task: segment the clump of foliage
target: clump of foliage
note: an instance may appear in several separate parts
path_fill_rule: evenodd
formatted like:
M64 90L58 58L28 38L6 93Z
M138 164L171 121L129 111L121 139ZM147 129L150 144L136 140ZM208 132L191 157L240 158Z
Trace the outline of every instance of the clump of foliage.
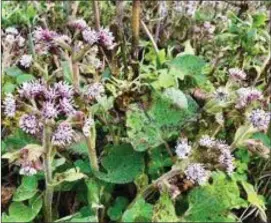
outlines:
M270 94L271 90L270 63L270 44L268 2L164 1L81 1L35 2L31 3L20 1L4 2L2 18L2 150L2 222L247 222L267 222L270 217L270 181L271 113Z

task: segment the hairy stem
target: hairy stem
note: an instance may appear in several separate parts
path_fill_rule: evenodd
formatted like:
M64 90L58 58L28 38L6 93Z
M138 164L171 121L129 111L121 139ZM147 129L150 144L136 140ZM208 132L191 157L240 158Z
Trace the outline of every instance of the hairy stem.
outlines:
M100 29L100 16L99 5L98 1L94 0L93 1L93 9L95 20L95 27L98 32Z
M52 209L53 195L54 189L52 185L52 177L53 179L52 172L52 158L53 160L52 151L52 146L50 141L51 135L51 127L45 124L45 126L43 132L43 145L45 153L44 158L44 168L45 178L46 188L44 198L44 204L45 218L45 222L52 222Z
M72 79L74 80L72 80L74 88L76 91L79 91L79 82L80 84L79 79L79 67L77 62L73 63L71 61L72 73Z
M96 150L96 129L94 125L91 129L91 132L87 138L86 136L86 139L88 150L89 159L91 167L94 171L99 171L99 167L97 155Z

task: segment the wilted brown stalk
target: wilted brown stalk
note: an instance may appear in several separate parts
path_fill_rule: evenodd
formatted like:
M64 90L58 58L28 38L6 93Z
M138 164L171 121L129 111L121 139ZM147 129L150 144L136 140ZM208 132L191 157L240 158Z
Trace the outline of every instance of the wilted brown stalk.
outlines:
M140 0L133 0L132 11L132 53L131 51L133 62L137 63L138 57L138 49L139 39L140 21ZM138 71L138 66L136 63L136 65L134 68L134 72L136 75L137 77Z
M124 66L124 72L127 73L128 71L128 67L126 53L126 49L125 51L126 46L125 41L123 22L123 15L124 3L126 2L119 0L117 0L116 5L116 24L118 28L117 31L118 39L122 42L120 43L121 47L121 53Z

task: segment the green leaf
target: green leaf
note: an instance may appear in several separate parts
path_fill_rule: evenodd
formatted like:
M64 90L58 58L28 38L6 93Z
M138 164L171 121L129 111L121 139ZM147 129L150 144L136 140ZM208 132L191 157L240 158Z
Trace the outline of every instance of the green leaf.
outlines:
M163 146L159 146L161 147L154 148L150 150L149 149L150 157L150 161L148 164L148 173L151 175L152 179L156 179L157 178L163 174L165 170L164 169L168 167L172 166L173 163L171 158L166 150L167 149Z
M271 140L267 135L263 133L257 132L258 133L254 133L252 137L254 139L260 140L265 146L271 149Z
M153 205L150 204L145 202L145 200L141 197L139 198L138 198L131 208L127 209L124 213L122 217L122 222L151 222L151 220L153 212Z
M123 184L131 182L135 179L135 177L141 173L144 168L144 159L143 154L138 152L134 151L130 144L121 144L123 145L110 146L108 154L103 157L101 163L103 167L107 172L99 172L95 175L100 179L107 182L118 184Z
M103 71L102 76L102 80L106 80L110 79L112 75L111 72L109 68L107 68Z
M93 113L104 112L108 111L113 108L114 104L114 97L110 96L111 97L104 96L102 97L98 99L97 98L98 103L92 106L92 109Z
M9 82L5 83L2 90L3 90L3 92L7 94L8 93L13 93L16 88L16 85L13 84Z
M80 155L88 156L88 148L86 143L85 140L79 140L81 141L72 144L68 147L68 151L72 153L74 153Z
M73 168L71 169L70 169L62 173L56 173L53 180L54 182L54 184L59 184L65 181L69 182L73 182L84 178L86 177L86 175L80 172L79 173L79 169Z
M181 91L177 89L173 88L168 88L163 92L163 96L168 99L172 102L172 104L176 105L180 108L183 109L187 109L188 107L188 102L186 97L184 93Z
M17 189L13 197L13 201L22 201L27 200L33 197L38 191L37 187L38 185L38 181L36 177L37 176L24 176L21 184Z
M260 27L265 25L267 20L268 20L268 18L266 14L264 13L259 13L261 14L257 14L252 16L253 18L253 26L256 27Z
M23 132L21 129L17 129L14 133L8 136L4 141L6 143L7 149L8 150L12 150L12 151L20 149L29 144L37 143L39 141L32 136Z
M181 109L173 103L172 99L167 98L163 95L156 93L158 94L153 94L153 98L152 103L149 109L147 110L144 109L137 104L131 104L126 114L126 119L127 133L132 145L136 151L144 151L150 148L154 148L159 146L159 145L163 144L164 140L167 140L174 136L177 136L179 131L180 127L185 124L194 117L198 107L194 100L190 97L186 96L188 104L187 109Z
M189 194L188 201L189 199L189 208L184 217L186 221L195 222L236 222L237 219L230 211L235 208L246 207L247 203L242 198L241 200L239 189L236 181L232 179L228 179L224 173L220 172L213 173L213 183L205 186L194 188Z
M241 147L244 146L244 142L251 137L254 132L255 132L255 130L249 126L245 125L243 125L239 127L236 132L234 138L234 143L237 147Z
M198 57L193 55L186 54L186 55L181 56L177 57L174 59L169 63L170 73L172 73L175 77L181 79L179 80L184 80L185 76L190 76L196 80L198 84L199 84L206 80L206 78L203 73L202 75L202 70L205 65L205 61Z
M182 51L182 53L177 55L178 56L184 55L187 54L191 55L195 55L195 51L191 45L191 40L187 40L187 42L186 40L183 44L185 48L183 53Z
M70 65L68 61L61 61L61 65L63 70L64 80L69 83L72 83L72 72L70 68Z
M24 74L24 72L22 70L15 66L7 68L3 71L9 76L14 77L16 77Z
M151 83L153 87L157 89L166 88L170 87L175 86L175 79L173 75L168 72L168 69L163 69L159 70L159 75L157 80Z
M262 195L258 195L253 186L253 185L250 184L244 181L241 181L242 185L247 194L247 199L249 203L255 207L260 211L260 215L265 223L266 221L267 223L267 217L265 211L266 210L264 197Z
M100 198L100 192L101 188L99 184L96 179L92 178L86 180L85 181L87 188L87 198L89 205L90 209L94 212L92 213L97 213L96 210L97 210L101 207ZM97 218L98 220L98 216L96 216Z
M42 205L42 201L41 196L37 196L39 197L35 197L29 201L29 206L27 206L21 202L12 202L9 208L8 215L7 213L3 213L2 216L2 222L32 222L38 214L40 212Z
M80 159L76 161L74 162L76 163L74 163L77 168L79 168L82 173L87 174L91 173L92 172L89 160L84 160Z
M109 216L112 221L119 221L123 213L123 212L129 203L128 199L124 197L117 197L113 204L107 211L108 216Z
M37 144L29 144L22 148L23 149L28 149L28 159L30 160L34 160L40 157L41 157L44 152L44 148L41 146ZM9 163L12 163L21 156L20 149L19 151L15 151L6 153L3 155L2 154L2 158L10 160L9 161Z
M176 214L174 205L170 197L167 193L162 193L160 197L158 202L156 203L154 207L153 212L152 222L179 222L180 220L177 216Z
M85 207L81 208L79 212L75 213L73 217L71 218L70 219L70 220L64 222L99 222L98 221L97 216L95 216L93 212L88 208L90 207ZM58 222L62 222L64 221L60 221L61 219L59 219ZM64 217L63 219L66 218L68 217Z
M33 75L29 74L23 74L18 76L17 75L16 80L17 84L19 85L25 82L27 82L35 79L35 77Z

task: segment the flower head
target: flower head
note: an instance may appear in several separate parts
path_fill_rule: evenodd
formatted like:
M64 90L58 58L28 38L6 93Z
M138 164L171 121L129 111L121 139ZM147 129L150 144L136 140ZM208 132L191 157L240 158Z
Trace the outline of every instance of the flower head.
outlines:
M58 111L55 104L52 102L48 101L44 103L43 106L42 110L42 114L44 118L49 119L56 118L58 114Z
M239 108L243 108L250 104L254 101L261 100L263 97L262 93L258 90L254 88L241 88L236 91L238 97L236 106L234 107Z
M49 29L44 29L40 27L38 27L34 32L34 36L35 42L41 42L48 43L52 43L53 39L59 35L56 32L48 30Z
M112 33L113 32L110 32L108 28L101 28L99 32L99 39L100 43L106 47L108 49L112 49L114 46L114 39L115 39Z
M57 42L64 42L68 44L70 44L72 40L71 39L69 36L65 35L59 35L53 39Z
M186 158L190 155L191 151L191 147L188 143L188 140L187 139L183 139L179 142L178 143L176 147L175 147L176 149L176 153L179 158L182 159Z
M105 90L102 84L96 82L91 85L89 85L87 89L85 95L86 93L87 98L91 100L96 99L96 100L98 99L104 94Z
M190 164L184 172L185 172L187 178L193 182L195 182L201 185L205 183L208 179L209 175L208 171L205 170L202 164L196 163L192 164Z
M34 134L38 133L39 132L41 127L42 127L41 122L40 124L36 116L31 114L26 114L22 116L21 117L19 121L19 125L21 129L27 133Z
M67 122L62 122L57 128L53 135L52 140L53 144L56 145L60 146L64 146L71 143L74 137L74 130L72 128L71 124Z
M13 35L9 34L7 35L6 35L5 39L5 43L7 43L9 45L13 45L16 41L15 37Z
M205 147L209 148L213 148L215 144L215 140L209 136L208 135L203 135L200 139L199 141L199 145Z
M207 21L208 22L204 22L203 26L205 29L210 35L214 33L215 29L215 26L211 24L211 23Z
M90 134L90 129L94 124L94 120L92 118L88 118L88 120L87 118L82 129L83 132L86 137L88 137Z
M70 22L69 23L68 25L73 28L81 30L85 30L83 29L87 28L87 24L85 20L83 19L78 19Z
M37 169L35 168L31 165L25 165L21 167L19 173L21 175L29 176L33 176L33 175L37 174Z
M161 1L160 4L159 11L159 15L162 17L166 17L168 13L167 4L167 2L165 1Z
M89 44L92 45L97 42L98 42L99 38L99 37L96 31L95 31L90 28L85 29L82 33L82 34L84 41L85 41Z
M34 80L36 81L24 82L23 84L19 90L18 91L21 97L30 98L32 98L39 95L44 93L46 89L45 85L44 84L41 80Z
M4 106L4 114L8 117L13 117L15 116L16 108L16 102L13 95L10 93L8 93L5 98L3 102Z
M229 148L225 148L220 150L221 151L221 155L219 157L219 163L225 166L226 168L226 170L228 174L232 174L232 172L233 172L235 168L234 161L234 157L233 157Z
M63 113L67 115L71 115L75 113L75 111L73 103L71 100L72 99L64 98L62 99L60 99L59 102L59 106L58 106L60 111L64 112Z
M21 47L25 46L25 38L21 37L23 36L18 36L17 38L18 46Z
M234 80L245 80L246 78L246 73L238 68L230 68L229 71L230 78L232 78Z
M252 111L249 116L249 121L252 123L253 127L257 128L259 130L263 130L263 131L267 130L270 122L271 114L270 112L265 112L264 110L258 109L256 109Z
M72 86L70 86L70 85L66 83L61 81L62 82L55 83L54 86L55 91L57 95L63 98L71 98L73 96L74 92Z
M16 35L18 35L19 32L18 31L15 27L9 27L5 29L5 32L9 34Z
M224 88L223 87L219 87L214 93L214 97L217 101L222 102L226 102L228 99L229 95L228 91Z
M214 148L220 150L220 151L225 150L229 150L230 152L230 146L223 140L215 140Z
M48 88L44 87L44 91L43 93L45 98L49 101L53 101L57 96L55 89L49 86Z
M193 16L195 14L197 7L197 2L191 1L186 1L188 2L184 2L186 3L185 7L186 9L186 13L191 16Z
M20 65L26 68L30 67L33 59L32 56L33 55L23 55L20 60L19 63L20 61Z

